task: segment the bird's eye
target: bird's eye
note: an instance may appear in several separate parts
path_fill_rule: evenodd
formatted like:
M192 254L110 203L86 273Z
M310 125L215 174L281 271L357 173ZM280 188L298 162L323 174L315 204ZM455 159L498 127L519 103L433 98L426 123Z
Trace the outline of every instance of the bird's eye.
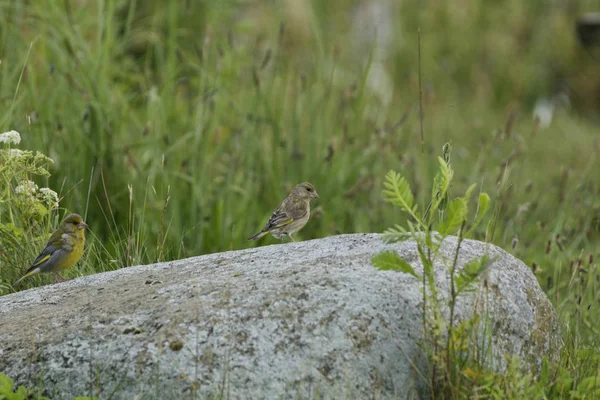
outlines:
M306 188L307 191L312 192L312 189L310 188Z

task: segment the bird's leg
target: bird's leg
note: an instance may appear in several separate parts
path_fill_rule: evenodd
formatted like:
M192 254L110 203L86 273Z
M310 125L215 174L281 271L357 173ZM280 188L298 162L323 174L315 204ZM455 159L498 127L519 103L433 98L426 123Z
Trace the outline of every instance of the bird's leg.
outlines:
M65 280L65 278L58 272L54 273L59 276L57 277L60 277L60 280L55 279L55 283L64 282Z
M292 236L292 234L288 234L289 238L294 242L295 242L295 240Z

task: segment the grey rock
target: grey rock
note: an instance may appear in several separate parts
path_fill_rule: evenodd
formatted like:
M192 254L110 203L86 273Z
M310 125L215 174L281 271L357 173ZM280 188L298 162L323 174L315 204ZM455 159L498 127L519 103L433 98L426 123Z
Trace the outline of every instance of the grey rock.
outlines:
M377 234L356 234L207 255L173 262L128 268L28 290L0 298L0 371L31 388L40 386L53 400L85 395L116 399L149 398L229 398L233 399L318 398L412 398L423 394L424 385L414 367L427 371L422 348L422 295L420 282L408 274L374 270L369 257L386 249L394 249L418 271L422 271L414 241L386 245ZM497 247L477 241L463 241L457 262L459 266L485 254L496 258L479 290L464 297L457 306L457 320L473 317L473 312L489 311L495 369L504 369L502 353L519 355L527 368L537 369L543 356L556 359L559 339L556 314L532 273L523 263ZM437 263L436 272L440 293L447 294L448 271L443 263ZM457 242L452 236L444 241L441 253L451 258Z

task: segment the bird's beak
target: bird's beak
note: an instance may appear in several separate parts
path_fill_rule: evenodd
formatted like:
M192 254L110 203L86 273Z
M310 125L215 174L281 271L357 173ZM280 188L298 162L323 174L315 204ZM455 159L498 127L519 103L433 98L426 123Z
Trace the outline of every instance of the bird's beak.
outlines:
M88 224L86 224L86 223L82 221L82 223L81 221L78 225L78 228L81 229L88 228Z
M319 196L317 192L315 190L314 193L313 197L315 198L319 198Z

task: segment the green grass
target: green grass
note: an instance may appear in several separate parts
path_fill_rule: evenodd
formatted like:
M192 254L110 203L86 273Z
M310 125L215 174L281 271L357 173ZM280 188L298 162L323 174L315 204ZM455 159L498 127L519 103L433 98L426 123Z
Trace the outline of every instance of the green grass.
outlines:
M55 161L50 177L37 182L60 192L62 209L42 222L20 251L2 258L0 288L4 294L43 245L44 236L66 211L82 213L91 228L87 254L69 276L94 273L128 266L254 246L245 239L261 228L273 209L297 182L312 181L320 194L312 220L297 236L304 240L342 233L381 232L393 223L403 223L404 216L382 201L381 189L385 172L394 168L409 179L418 203L428 197L442 144L452 139L455 176L451 197L463 193L469 183L478 182L497 207L497 223L492 241L533 267L540 283L560 314L565 344L561 365L576 387L582 378L598 374L599 300L600 210L598 114L588 112L594 100L583 92L571 92L572 109L558 108L550 128L539 129L530 114L537 97L551 97L562 84L579 89L582 79L599 82L597 63L574 39L573 17L595 5L591 0L563 5L540 0L496 2L463 1L460 9L450 4L404 0L387 14L392 18L390 52L384 64L395 87L388 101L372 88L367 74L376 66L368 45L355 44L353 32L362 28L350 19L353 0L312 1L308 7L292 7L293 2L66 1L32 2L0 0L0 13L5 17L0 29L0 132L15 129L23 135L20 148L43 152ZM417 31L421 28L425 147L422 154L419 135ZM51 282L48 276L28 279L23 288ZM0 223L6 223L6 211L0 203ZM504 179L508 190L497 191L499 180ZM474 237L484 239L485 226ZM270 236L259 243L276 243Z

